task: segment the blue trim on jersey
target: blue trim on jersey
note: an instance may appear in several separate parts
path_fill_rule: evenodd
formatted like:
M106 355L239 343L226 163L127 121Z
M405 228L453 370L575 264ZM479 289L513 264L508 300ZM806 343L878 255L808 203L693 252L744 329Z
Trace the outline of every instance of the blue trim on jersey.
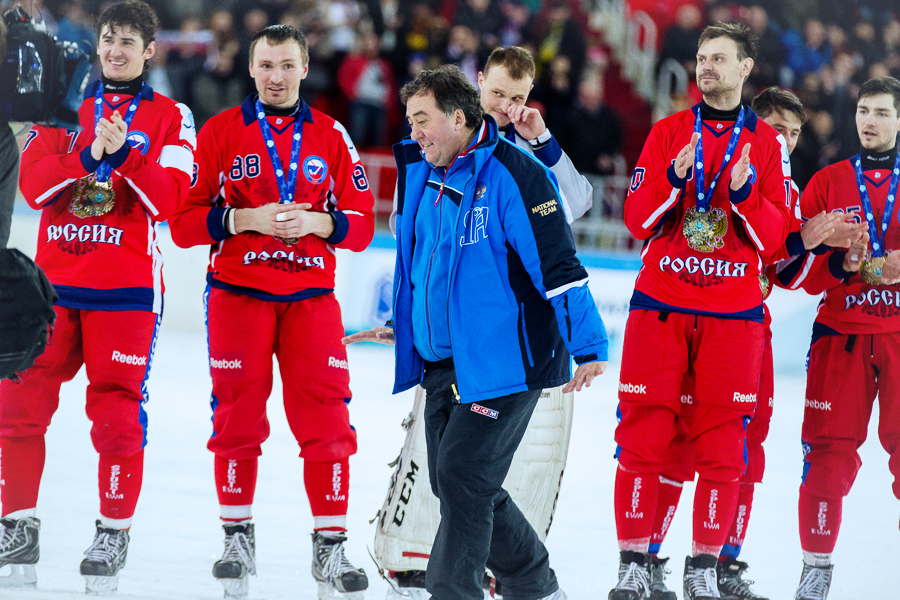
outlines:
M557 164L562 156L563 152L556 138L551 135L551 136L546 145L540 148L533 148L534 156L538 158L545 166L551 167Z
M645 293L635 290L630 303L630 310L640 309L661 312L667 312L698 315L731 320L744 320L758 322L762 323L764 319L764 312L762 303L757 307L743 311L731 313L717 313L683 308L669 305L654 299Z
M837 279L843 279L852 274L846 272L843 268L844 259L846 255L846 251L835 250L828 258L828 263L829 273Z
M102 79L98 79L86 86L83 95L83 99L93 99L96 94L97 86L102 86ZM154 101L154 91L146 80L143 83L142 93L141 91L142 100Z
M106 162L111 169L117 169L122 166L127 159L132 148L131 144L127 141L116 152L106 158ZM87 146L88 150L91 146Z
M736 561L741 551L742 545L735 545L725 544L720 552L720 556L730 557Z
M752 183L749 178L738 190L734 190L728 187L729 199L732 204L739 204L748 199L752 188Z
M817 321L813 322L811 345L815 343L820 338L825 336L844 335L839 332Z
M275 302L291 302L331 294L335 290L327 288L308 288L292 294L284 295L275 295L252 288L225 283L218 281L214 278L212 273L207 273L207 282L208 286L238 294L250 296L264 301Z
M348 234L350 226L348 217L342 211L334 211L329 213L334 219L335 225L335 229L332 235L327 238L324 238L325 242L333 246L338 244L344 240Z
M211 353L209 333L209 298L211 289L210 285L207 285L203 294L204 318L204 322L206 333L207 350L208 358ZM210 418L212 430L211 438L217 436L213 426L214 420L214 414L219 402L215 395L211 390L210 401L211 414ZM210 379L212 385L212 376L211 365L208 359L208 366Z
M648 548L648 552L650 555L657 556L659 553L661 549L661 542L659 543L651 543Z
M785 241L785 247L789 256L793 257L803 255L806 251L802 236L800 231L789 233Z
M805 485L805 480L807 476L809 470L811 466L811 463L807 461L806 457L809 452L812 451L812 445L805 441L801 439L801 445L803 453L803 463L801 479L801 485Z
M94 159L91 153L91 146L87 145L79 154L81 163L87 173L94 173L97 169L102 164L102 160Z
M120 311L128 311L132 310L153 312L154 298L153 288L138 287L105 289L95 289L53 284L59 297L58 304L68 308L91 310Z
M257 118L255 104L258 94L252 93L241 103L241 112L245 127L257 122ZM313 116L309 105L300 97L300 103L299 116L304 120L313 124ZM287 118L293 118L293 115L288 115Z
M207 214L207 227L210 237L217 242L224 240L229 235L225 226L225 214L229 208L221 207L212 207Z
M143 449L147 444L148 416L143 405L149 401L149 391L147 385L149 378L156 347L162 314L158 314L155 321L154 328L151 340L147 363L144 376L141 385L141 391L143 399L139 404L139 423L141 424L143 435L141 448Z

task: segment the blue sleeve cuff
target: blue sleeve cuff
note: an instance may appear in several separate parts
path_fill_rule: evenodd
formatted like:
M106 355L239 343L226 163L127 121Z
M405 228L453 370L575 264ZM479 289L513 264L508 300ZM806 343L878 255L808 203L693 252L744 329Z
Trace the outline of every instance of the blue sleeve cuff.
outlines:
M736 191L729 188L729 199L732 204L738 204L746 200L749 196L752 189L752 184L748 179L742 187Z
M821 244L811 250L814 255L821 255L827 252L832 249L829 245Z
M87 173L94 173L103 161L94 159L91 153L91 147L89 144L81 151L80 156L81 164Z
M106 159L112 169L118 169L126 161L131 149L131 145L126 141L121 148L111 155L108 155Z
M229 236L225 227L225 217L228 209L224 207L212 207L207 216L207 226L210 237L211 237L218 242L223 240Z
M324 240L331 245L337 245L345 239L349 231L349 219L342 211L336 211L328 213L334 221L335 229L332 235Z
M555 137L551 135L550 140L543 146L539 148L534 148L534 154L542 163L548 167L552 167L558 163L562 155L562 150Z
M685 189L687 182L690 178L692 173L692 168L688 169L685 178L679 178L676 173L674 168L674 164L671 164L667 171L667 179L672 186L679 189Z
M843 262L846 255L846 251L833 251L828 260L828 264L829 270L834 277L838 279L843 279L853 274L846 272L843 268Z
M575 362L579 365L591 362L599 361L601 360L597 354L587 354L589 355L577 356L573 357Z
M801 233L799 231L789 233L785 241L785 245L788 255L792 257L802 255L805 251L805 246L802 239Z

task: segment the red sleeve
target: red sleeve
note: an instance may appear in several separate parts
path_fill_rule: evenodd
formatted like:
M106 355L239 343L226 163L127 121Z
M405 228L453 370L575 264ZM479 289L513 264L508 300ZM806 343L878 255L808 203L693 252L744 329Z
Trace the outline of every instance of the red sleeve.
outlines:
M728 188L733 210L742 220L759 253L765 256L773 253L783 246L791 226L790 165L787 149L780 135L777 144L766 144L761 148L757 148L761 143L752 144L750 152L751 165L758 170L756 183L749 181L740 189L735 191ZM736 152L742 151L742 146Z
M78 135L82 135L56 128L46 128L35 124L27 135L21 162L19 185L23 195L30 206L35 209L41 209L52 200L63 190L77 180L90 174L83 165L79 154L70 152L74 147ZM89 145L86 151L90 152Z
M192 114L186 106L180 103L173 106L171 110L171 118L158 162L137 151L130 151L122 164L116 170L135 192L141 203L155 221L163 221L168 219L180 204L190 186L193 168L193 154L196 143Z
M679 180L674 174L674 168L669 167L676 151L671 157L670 152L661 136L661 122L655 125L652 129L645 144L633 174L629 191L624 207L624 217L626 226L635 238L641 240L649 238L662 224L672 209L676 207L680 199L687 180Z
M791 209L789 229L789 236L794 233L801 231L803 222L801 217L800 198L799 190L792 180L791 185ZM788 247L787 240L786 242L777 248L774 252L763 257L765 265L771 265L783 260L786 260L792 257L792 249Z
M841 283L842 279L834 276L829 267L829 261L834 251L830 251L811 259L795 282L794 287L799 287L812 295L817 295ZM801 213L807 219L828 209L828 183L824 171L820 171L812 177L801 198Z
M360 252L368 246L374 235L374 199L363 167L353 144L347 132L339 122L335 121L335 128L342 137L337 139L335 145L335 162L337 166L330 198L331 202L335 207L332 213L336 222L335 232L326 241L333 246Z
M196 172L196 180L188 192L184 201L172 216L169 224L172 237L176 245L183 248L199 245L211 245L225 238L227 234L221 221L226 210L219 208L214 216L210 212L217 202L220 188L220 169L217 158L219 154L218 142L221 137L216 135L218 119L214 118L207 122L198 134L194 168ZM209 220L214 220L218 226L211 229L220 237L214 238L209 225Z

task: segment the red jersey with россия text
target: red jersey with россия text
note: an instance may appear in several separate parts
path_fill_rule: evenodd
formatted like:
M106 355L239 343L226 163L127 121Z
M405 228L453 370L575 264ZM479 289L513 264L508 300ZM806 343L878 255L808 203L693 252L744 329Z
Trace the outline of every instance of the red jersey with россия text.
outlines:
M635 170L625 206L625 223L631 233L645 242L641 253L643 264L637 279L630 307L654 310L691 313L759 321L763 320L762 297L759 276L763 268L763 258L782 246L791 227L790 184L790 163L783 137L745 106L745 123L732 158L719 179L709 204L714 236L711 247L692 248L683 232L686 210L696 207L697 194L693 167L685 180L678 180L672 165L678 154L691 140L696 114L701 104L660 121L652 129ZM721 167L735 122L736 113L730 117L703 118L702 128L705 186L709 185ZM751 175L744 187L735 192L730 190L731 169L739 160L743 147L750 143Z
M816 323L827 327L841 334L868 334L900 331L900 285L873 285L865 282L857 271L847 278L842 268L845 251L834 251L818 256L809 256L807 261L795 266L801 273L795 279L804 290L812 294L824 293L818 309ZM865 219L852 163L847 159L829 166L815 174L804 191L801 201L802 214L808 218L823 211L857 214L860 219ZM876 230L880 233L896 150L886 153L863 153L862 165L864 180L871 204ZM887 252L900 250L900 226L897 219L897 201L883 244ZM865 158L867 154L874 155L874 160ZM872 251L872 239L867 250Z
M79 113L80 133L35 125L27 135L20 172L20 188L30 207L42 210L36 258L59 294L59 304L66 307L102 310L145 310L160 313L162 308L162 257L157 244L157 223L166 220L179 204L190 186L196 133L192 114L187 107L155 92L146 83L126 137L127 142L114 162L111 178L115 198L112 210L105 215L80 217L72 210L73 193L78 182L96 170L99 163L90 156L90 147L94 140L95 92L103 83L98 81L88 86ZM110 119L116 109L123 118L135 96L106 89L102 98L104 118Z
M227 208L252 208L280 201L280 193L274 168L261 131L255 108L256 95L251 95L239 106L223 112L206 122L199 135L197 159L197 181L183 206L172 219L170 224L174 241L181 246L212 245L207 280L211 286L270 300L293 300L328 293L334 288L335 246L360 252L367 247L374 235L373 196L355 148L342 125L327 115L309 107L303 100L293 115L273 114L280 111L267 111L267 119L279 158L286 172L290 161L295 118L303 121L294 203L312 203L311 211L329 212L335 220L335 233L326 240L310 233L291 246L269 235L246 231L234 236L227 234L224 221Z

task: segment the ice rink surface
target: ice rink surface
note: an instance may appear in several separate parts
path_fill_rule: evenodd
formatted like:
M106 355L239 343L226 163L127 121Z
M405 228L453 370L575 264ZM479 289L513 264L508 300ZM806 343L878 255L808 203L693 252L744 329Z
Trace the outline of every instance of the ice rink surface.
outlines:
M133 525L127 565L121 575L117 598L138 600L221 599L222 588L211 575L212 564L221 552L223 539L213 482L213 455L204 447L211 430L209 402L210 387L204 335L162 328L150 379L149 428L143 491ZM577 394L569 461L548 543L552 565L571 600L604 598L615 583L618 558L612 509L613 455L618 364L614 364L592 387ZM77 570L82 554L92 540L97 509L97 458L89 439L89 423L84 414L84 371L63 388L60 406L47 436L47 461L38 507L42 525L38 590L0 592L0 598L19 600L83 598L84 583ZM369 523L382 504L392 470L387 464L398 455L405 435L399 425L412 406L412 393L392 397L393 353L388 349L364 344L350 349L352 400L350 417L359 434L359 451L351 460L351 477L348 554L351 561L367 570L371 584L366 598L381 600L388 589L368 554L375 528ZM310 513L302 482L302 467L298 449L285 423L277 370L275 388L269 403L273 434L263 447L255 505L258 574L250 583L250 599L314 600L317 590L310 574ZM796 511L801 462L800 434L804 380L800 374L777 376L775 410L768 442L766 480L757 490L742 558L752 565L747 577L756 580L755 590L776 599L791 599L801 571ZM878 444L875 409L868 443L862 448L863 467L845 506L830 600L897 597L889 562L900 548L898 529L900 506L891 493L886 454ZM661 555L671 557L670 587L681 597L681 572L690 547L690 511L693 486L688 485Z

